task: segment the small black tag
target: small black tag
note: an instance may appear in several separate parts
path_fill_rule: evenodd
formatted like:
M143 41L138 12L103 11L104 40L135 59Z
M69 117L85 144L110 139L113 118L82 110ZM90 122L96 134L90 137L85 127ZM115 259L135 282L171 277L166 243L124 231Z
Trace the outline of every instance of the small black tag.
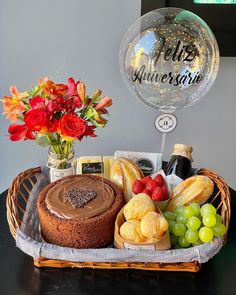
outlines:
M102 162L95 162L93 163L82 163L82 174L100 174L104 172L104 167Z
M141 169L144 175L145 176L146 176L150 175L154 173L154 166L152 162L148 159L144 158L143 158L136 160L136 162L137 166Z

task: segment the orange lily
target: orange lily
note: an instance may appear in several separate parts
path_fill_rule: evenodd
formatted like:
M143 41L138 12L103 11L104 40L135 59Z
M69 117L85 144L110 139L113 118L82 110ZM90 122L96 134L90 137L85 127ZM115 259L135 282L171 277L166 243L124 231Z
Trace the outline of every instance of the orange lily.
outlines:
M99 111L98 110L106 109L104 108L108 107L112 105L112 99L106 96L107 97L103 97L97 105L96 104L95 110Z
M85 103L86 95L86 86L84 82L80 82L77 86L77 91L79 95L82 102L83 103Z
M96 99L96 98L100 97L100 96L102 93L103 92L99 89L95 90L95 91L92 95L92 100Z
M48 77L44 77L44 78L38 80L38 84L39 86L43 86L49 79Z
M99 113L95 110L93 110L93 120L95 121L93 121L96 125L98 124L97 128L98 127L104 127L106 125L107 121L107 120L100 115L100 113Z
M3 112L10 121L15 122L18 120L18 116L25 110L25 105L23 101L22 100L27 97L28 97L29 94L27 92L21 93L19 93L16 87L17 86L11 86L10 89L10 91L12 95L12 97L6 96L4 96L2 100L3 104L4 112Z
M66 94L68 87L64 84L56 84L51 80L44 80L42 86L43 84L43 92L47 94L48 95L53 98L59 96L64 96Z

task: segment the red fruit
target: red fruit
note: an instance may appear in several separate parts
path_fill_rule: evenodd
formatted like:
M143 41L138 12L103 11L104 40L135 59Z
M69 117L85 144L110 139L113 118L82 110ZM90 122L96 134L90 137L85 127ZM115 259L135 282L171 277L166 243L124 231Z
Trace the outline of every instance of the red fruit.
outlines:
M152 180L148 180L145 186L145 188L151 191L153 191L157 186L157 184L155 180L151 179Z
M158 202L163 200L163 191L161 187L157 186L152 193L151 197L154 201Z
M151 176L147 176L141 179L142 183L146 184L148 182L146 181L152 180Z
M144 189L142 193L146 194L151 197L152 193L150 190L146 189Z
M135 180L132 186L132 190L134 194L137 194L142 193L145 187L145 185L140 181L142 180Z
M160 186L161 187L165 185L165 183L164 179L162 175L158 174L159 175L155 175L157 176L153 179L157 182L157 186Z
M163 200L168 200L169 196L169 193L166 185L164 185L163 187L162 185L162 189L161 187L163 194Z

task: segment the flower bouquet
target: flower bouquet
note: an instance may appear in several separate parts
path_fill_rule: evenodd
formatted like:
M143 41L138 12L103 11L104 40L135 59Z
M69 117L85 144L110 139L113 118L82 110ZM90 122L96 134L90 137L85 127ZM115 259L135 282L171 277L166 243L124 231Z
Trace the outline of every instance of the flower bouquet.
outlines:
M75 82L74 78L69 78L67 84L57 84L53 81L45 78L38 81L38 84L28 91L22 93L18 92L16 86L11 86L10 89L12 96L3 96L2 100L5 115L12 123L8 129L11 141L28 140L35 140L40 146L49 146L49 153L48 166L59 170L63 169L67 170L66 174L60 173L56 178L72 174L71 166L74 154L74 143L76 139L80 141L85 137L96 137L95 128L106 126L107 120L102 116L108 114L106 108L112 105L112 99L108 97L101 97L102 91L97 89L91 96L87 96L85 83L81 81Z

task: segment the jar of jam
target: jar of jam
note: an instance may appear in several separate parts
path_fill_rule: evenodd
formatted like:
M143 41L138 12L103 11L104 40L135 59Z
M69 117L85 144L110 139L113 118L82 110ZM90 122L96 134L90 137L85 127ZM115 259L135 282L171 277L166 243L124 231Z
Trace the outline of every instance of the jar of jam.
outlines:
M168 163L165 170L166 175L174 174L183 179L183 180L191 176L192 174L192 166L191 162L193 161L192 156L193 147L183 144L175 144L173 148L173 152L169 162Z

